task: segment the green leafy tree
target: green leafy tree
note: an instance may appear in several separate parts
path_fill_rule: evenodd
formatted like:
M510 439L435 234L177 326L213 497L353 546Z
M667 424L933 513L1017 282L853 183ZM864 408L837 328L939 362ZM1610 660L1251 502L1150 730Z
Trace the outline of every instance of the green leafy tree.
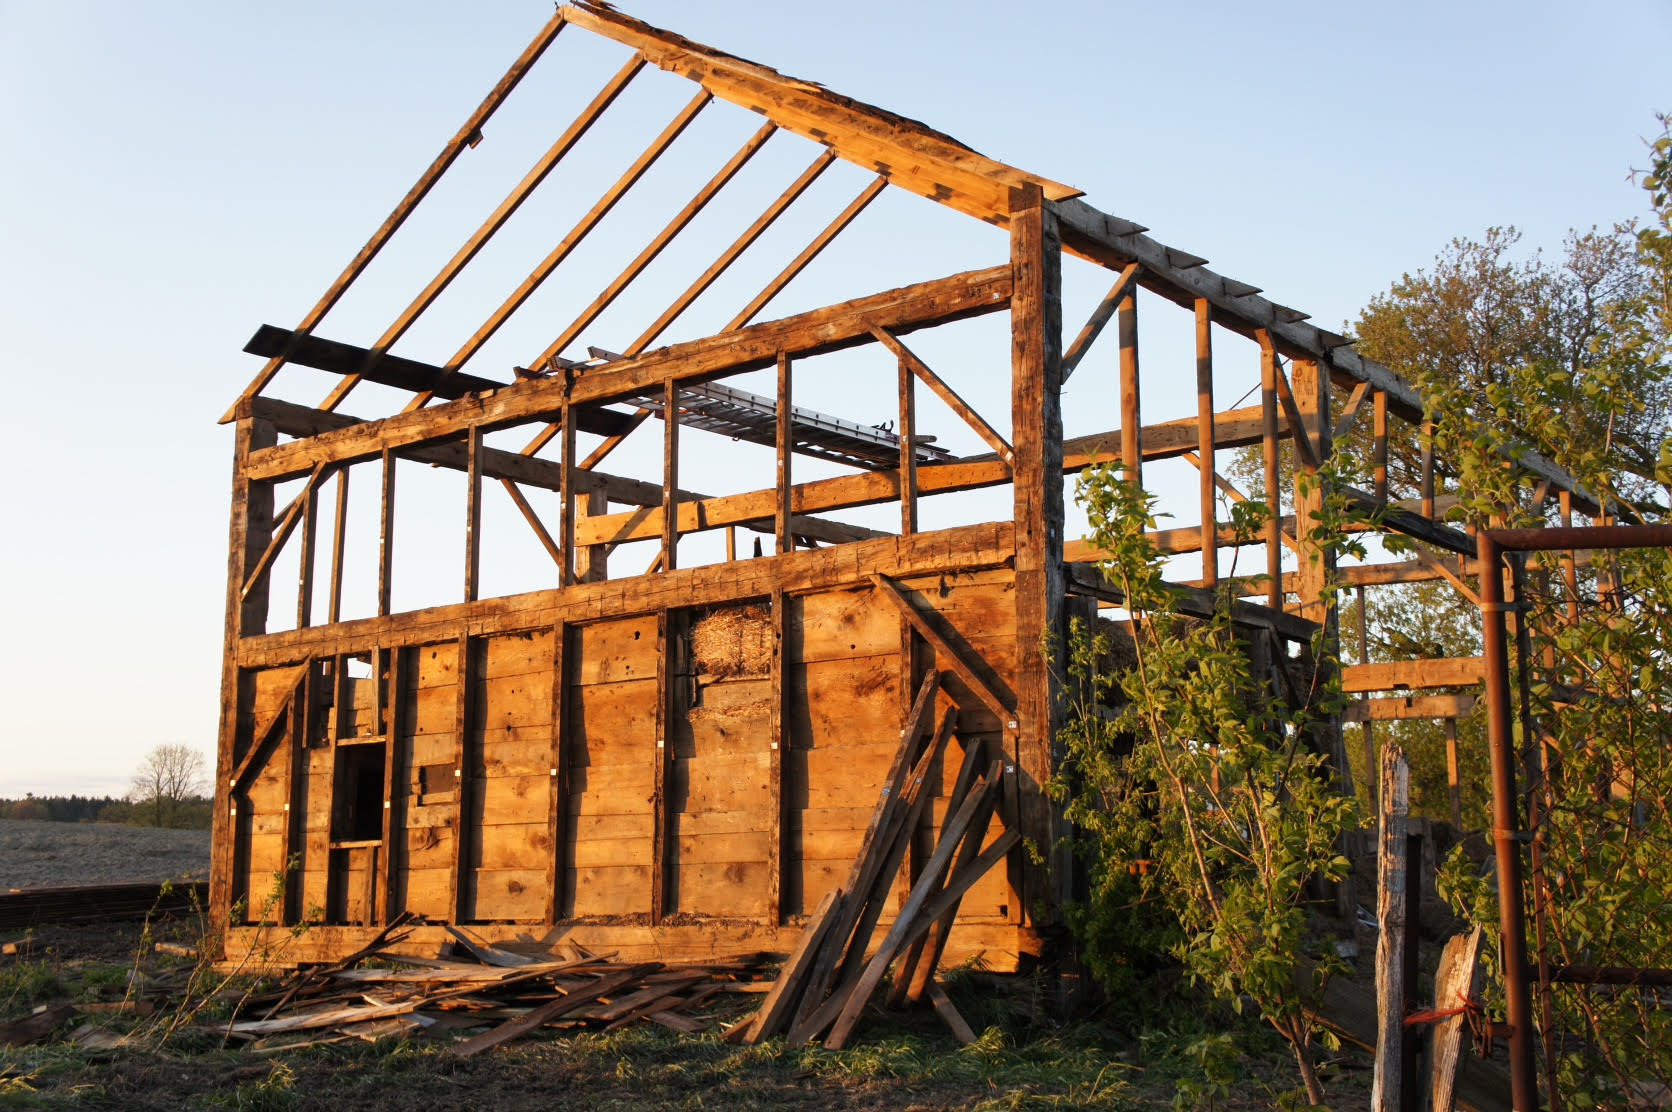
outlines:
M1323 1103L1313 1057L1314 1030L1303 1005L1331 966L1326 961L1305 972L1309 918L1302 901L1310 877L1344 878L1349 864L1336 850L1338 836L1357 825L1353 801L1339 794L1311 732L1341 706L1329 649L1321 640L1312 647L1318 667L1303 706L1290 706L1252 669L1249 648L1238 641L1225 605L1205 621L1180 614L1177 595L1162 581L1162 559L1144 535L1154 524L1152 499L1114 466L1089 469L1078 484L1105 579L1122 593L1132 618L1131 666L1112 670L1110 640L1078 626L1070 631L1070 686L1079 693L1061 739L1066 755L1053 787L1075 829L1076 851L1089 868L1091 894L1073 916L1092 970L1105 984L1121 987L1144 957L1141 948L1164 941L1191 978L1240 1011L1246 999L1291 1046L1310 1102ZM1312 538L1339 538L1328 499ZM1254 511L1239 510L1240 526L1252 533L1258 526Z

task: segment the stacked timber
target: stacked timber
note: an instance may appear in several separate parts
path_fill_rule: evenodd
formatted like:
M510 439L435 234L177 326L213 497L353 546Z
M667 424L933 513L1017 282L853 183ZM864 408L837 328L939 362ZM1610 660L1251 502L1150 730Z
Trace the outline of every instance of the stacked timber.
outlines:
M896 1006L929 1000L961 1041L973 1041L973 1034L933 978L963 895L1015 845L1021 835L1012 827L983 850L987 831L999 802L1004 762L987 759L980 743L967 746L936 844L881 942L872 948L872 937L932 793L928 786L951 738L958 711L947 704L936 721L935 710L940 703L940 673L930 670L916 694L893 764L844 885L830 891L811 914L802 934L757 1014L728 1030L727 1037L751 1044L784 1032L795 1045L821 1038L828 1049L842 1048L891 967L895 970L887 1001Z

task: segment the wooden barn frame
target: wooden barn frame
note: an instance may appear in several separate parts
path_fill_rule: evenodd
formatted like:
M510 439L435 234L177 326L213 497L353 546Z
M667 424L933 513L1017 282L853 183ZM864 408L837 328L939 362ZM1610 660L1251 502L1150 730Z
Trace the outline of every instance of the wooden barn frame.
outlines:
M1427 451L1416 499L1390 496L1388 440L1422 437L1423 403L1411 387L1337 335L1082 200L1075 190L986 158L927 127L643 24L602 5L563 6L296 329L262 328L247 350L268 359L225 419L236 424L211 901L231 958L265 944L268 924L312 924L282 950L285 961L343 956L406 912L425 920L412 940L433 945L455 923L491 939L525 936L672 960L790 947L804 918L850 867L925 672L935 671L961 747L1004 760L999 823L1043 848L1056 845L1061 819L1041 787L1052 775L1060 698L1049 655L1068 618L1117 601L1096 572L1097 552L1065 535L1064 480L1095 461L1189 459L1199 473L1199 523L1154 534L1164 552L1203 552L1200 578L1179 586L1199 606L1219 581L1221 549L1263 548L1268 577L1236 611L1249 633L1285 657L1327 618L1314 599L1331 568L1296 535L1321 493L1283 501L1278 452L1313 470L1354 422L1374 422L1375 486L1342 494L1440 555L1340 569L1349 586L1441 578L1461 585L1474 540L1438 521L1444 471ZM380 337L363 348L316 334L327 315L564 28L613 40L629 58L537 165ZM431 363L390 354L396 342L637 75L650 66L690 80L696 97L454 357ZM527 368L492 379L461 369L712 100L758 112L762 127ZM1009 252L987 266L768 321L761 310L889 186L1008 231ZM631 346L570 357L590 325L772 134L807 141L814 161ZM1074 873L1067 861L1020 848L965 897L944 955L1005 969L1048 956ZM873 174L859 194L718 333L657 348L656 340L833 161ZM399 613L392 605L398 460L462 472L463 579L454 602ZM906 346L909 334L990 313L1009 317L1009 425L966 404L967 388ZM877 344L898 364L892 430L797 406L792 385L807 360ZM1197 414L1145 425L1139 385L1138 299L1195 316ZM547 590L481 598L482 510L487 479L499 483L553 561ZM709 434L770 446L775 481L714 497L680 488L680 445ZM1098 436L1064 438L1060 391L1111 321L1118 349L1119 425ZM377 474L377 612L342 618L349 472ZM1219 452L1262 445L1272 521L1253 546L1218 521ZM1350 666L1347 689L1360 693L1466 684L1480 678L1479 659ZM1259 405L1216 409L1213 345L1229 333L1259 345ZM920 530L920 498L983 488L1010 489L1007 520ZM1108 293L1065 344L1060 281L1065 254L1107 269ZM913 413L922 388L960 417L990 450L956 456L917 436ZM610 474L606 457L636 429L661 421L660 481ZM1348 717L1456 716L1469 696L1361 700ZM286 366L340 375L324 401L306 406L269 393ZM377 420L348 416L340 407L362 381L409 392L410 404ZM1599 509L1562 471L1531 453L1517 460L1563 508ZM273 630L272 583L283 552L299 553L295 627ZM727 560L686 567L680 540L701 531L725 531ZM875 504L898 506L898 530L856 526L830 515ZM609 553L632 540L659 546L648 570L623 574ZM775 398L726 387L728 377L774 371ZM835 477L797 478L803 456L843 465ZM768 537L769 552L737 552L735 529ZM530 439L517 449L485 442L521 428ZM924 815L926 838L945 815L937 806ZM558 498L543 518L527 495Z

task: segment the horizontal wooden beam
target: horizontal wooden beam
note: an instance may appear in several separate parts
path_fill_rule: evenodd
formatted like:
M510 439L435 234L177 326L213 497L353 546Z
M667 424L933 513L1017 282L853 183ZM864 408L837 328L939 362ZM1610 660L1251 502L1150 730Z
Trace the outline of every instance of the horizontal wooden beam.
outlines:
M1235 624L1268 630L1290 641L1308 643L1318 630L1318 625L1312 621L1258 604L1235 600L1231 604L1230 616ZM1071 594L1079 594L1115 605L1122 605L1125 601L1120 591L1100 575L1095 568L1071 564L1066 569L1067 590ZM1213 591L1182 584L1168 584L1177 593L1181 612L1195 617L1209 617L1216 613L1216 602Z
M1471 694L1392 697L1356 700L1347 704L1342 713L1342 722L1393 721L1416 719L1452 719L1466 717L1474 712L1480 697Z
M472 424L486 432L552 417L561 410L566 388L573 406L597 405L638 396L674 384L699 382L774 365L779 354L807 357L873 342L872 325L900 334L931 325L1007 309L1011 283L1008 265L931 281L661 349L581 374L570 385L559 379L526 380L501 389L276 446L251 455L247 477L253 480L281 479L308 472L317 462L347 462L372 458L386 449L399 449L460 435Z
M1350 665L1342 666L1343 690L1347 693L1364 693L1395 690L1467 686L1480 682L1484 675L1481 657L1464 657Z
M898 471L892 470L841 476L794 485L791 491L791 510L797 514L811 514L892 502L899 498ZM769 521L775 512L777 491L772 488L691 502L680 500L678 527L680 532ZM943 464L920 464L916 469L916 491L919 496L997 486L1011 481L1010 465L993 452ZM577 544L623 543L660 536L662 520L659 510L647 513L631 512L597 516L578 523ZM1195 417L1146 427L1142 440L1145 459L1169 458L1194 448L1198 431ZM1063 471L1067 475L1093 464L1119 459L1119 430L1077 438L1064 442ZM1258 441L1258 409L1233 410L1215 427L1225 434L1215 440L1223 448Z
M876 571L898 579L934 572L968 571L1005 566L1014 558L1014 530L1008 522L929 532L667 572L649 576L576 584L569 587L242 638L235 649L238 667L261 668L362 651L369 646L409 645L455 641L462 630L473 636L551 627L558 622L578 623L653 613L662 608L696 607L770 597L775 589L791 593L865 584Z
M310 435L330 428L346 428L362 423L359 418L259 396L241 404L247 414L272 421L277 431L287 435ZM484 447L481 452L481 473L485 477L556 492L561 492L562 464L534 456ZM660 484L610 474L603 471L576 469L572 487L577 493L600 492L611 502L642 508L620 515L625 518L645 515L644 507L654 507L658 522L664 492ZM879 530L807 517L792 518L797 535L836 544L891 535ZM464 443L428 444L398 451L400 458L461 471L468 471L467 449ZM701 505L708 499L699 492L680 490L681 504ZM735 522L768 535L773 531L769 521L765 525ZM696 521L688 531L713 527Z

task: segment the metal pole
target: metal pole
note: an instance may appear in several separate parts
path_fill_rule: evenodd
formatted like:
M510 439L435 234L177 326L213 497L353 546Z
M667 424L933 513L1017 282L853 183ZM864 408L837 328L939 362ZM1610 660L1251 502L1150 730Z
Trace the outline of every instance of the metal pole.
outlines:
M1520 855L1517 845L1520 830L1515 782L1511 703L1502 584L1501 550L1494 536L1482 529L1477 535L1483 627L1483 659L1493 791L1493 825L1500 908L1500 922L1508 1023L1512 1105L1516 1112L1536 1112L1538 1100L1527 958Z

